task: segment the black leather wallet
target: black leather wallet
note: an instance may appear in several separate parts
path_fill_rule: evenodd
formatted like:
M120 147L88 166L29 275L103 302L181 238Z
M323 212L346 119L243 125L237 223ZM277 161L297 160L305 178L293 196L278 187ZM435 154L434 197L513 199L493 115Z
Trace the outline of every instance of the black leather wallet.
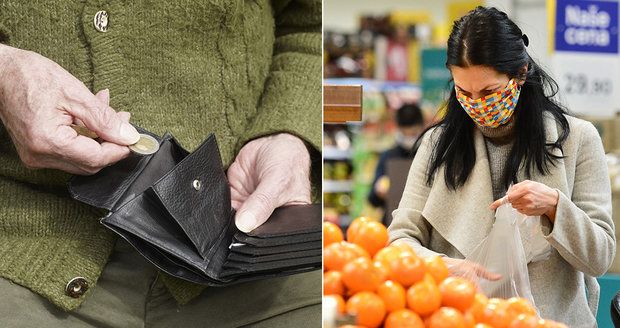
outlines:
M140 128L141 133L147 133L159 140L160 148L155 154L147 156L132 155L90 176L73 176L69 183L69 192L75 200L110 211L100 220L102 224L126 240L147 259L159 268L169 274L192 282L214 286L223 286L238 282L304 272L321 267L321 204L287 206L276 209L267 222L249 233L239 232L234 223L234 211L231 207L230 189L222 163L215 135L210 135L192 154L184 149L171 134L167 133L161 138Z

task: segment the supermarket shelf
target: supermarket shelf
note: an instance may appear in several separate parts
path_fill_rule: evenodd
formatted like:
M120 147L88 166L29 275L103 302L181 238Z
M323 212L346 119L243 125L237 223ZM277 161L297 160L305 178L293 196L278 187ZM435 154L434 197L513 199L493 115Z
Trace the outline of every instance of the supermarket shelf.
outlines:
M421 89L419 85L410 82L392 81L385 81L372 79L356 78L329 78L324 80L324 85L361 85L365 93L366 92L371 90L384 92L389 91L394 91L402 89Z
M325 160L331 160L348 159L352 158L352 153L351 149L343 150L333 146L324 146L323 149L323 155Z
M353 187L353 181L351 180L341 180L343 181L335 180L324 180L323 183L323 192L329 192L333 193L344 192L348 192L352 191Z

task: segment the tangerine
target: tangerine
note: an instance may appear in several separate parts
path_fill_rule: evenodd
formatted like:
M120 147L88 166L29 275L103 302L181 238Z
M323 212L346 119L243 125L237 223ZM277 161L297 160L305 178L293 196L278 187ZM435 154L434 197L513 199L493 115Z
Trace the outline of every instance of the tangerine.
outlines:
M329 222L323 222L323 246L324 248L329 245L333 243L339 242L344 240L344 236L340 227L333 223Z
M344 295L345 291L345 286L342 280L342 273L338 271L333 270L325 273L323 277L323 295Z
M418 282L423 279L426 272L424 262L419 257L409 254L402 254L397 259L391 262L390 267L390 279L399 283L405 287L408 287Z
M456 309L449 307L442 307L436 311L432 314L428 320L427 327L430 328L466 328L465 320L462 314Z
M377 289L377 294L383 299L387 312L392 312L397 310L406 309L406 292L404 288L398 283L394 282L390 280L388 280L381 283Z
M407 291L407 304L410 309L422 316L428 316L441 307L441 295L438 287L434 284L425 281L414 284Z
M448 277L438 286L442 296L442 306L452 307L464 312L473 304L476 293L476 287L471 281L458 277Z
M425 328L424 323L418 314L410 310L406 309L402 309L389 313L386 319L384 324L384 328Z
M363 291L375 291L377 287L381 284L383 275L368 258L362 257L354 260L344 265L342 272L342 281L346 287L351 293L355 293Z
M354 295L347 301L346 306L347 313L356 316L356 324L370 328L375 328L380 326L386 314L385 306L382 299L377 295L371 292L363 291L365 292L360 292Z
M378 251L386 246L389 238L386 227L381 223L374 221L369 221L367 222L363 222L359 224L351 235L347 235L348 241L358 245L365 249L373 257Z
M437 283L440 283L449 276L449 271L443 259L439 256L431 256L424 259L425 265L428 273L431 274Z

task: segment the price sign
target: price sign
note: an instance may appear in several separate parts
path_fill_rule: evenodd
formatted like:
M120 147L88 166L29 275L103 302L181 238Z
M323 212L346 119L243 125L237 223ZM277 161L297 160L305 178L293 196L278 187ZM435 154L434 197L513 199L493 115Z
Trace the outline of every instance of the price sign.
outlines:
M556 9L555 44L556 51L572 51L602 53L618 53L618 2L614 1L570 0L558 0Z
M620 92L620 59L615 56L603 56L562 53L556 53L553 58L554 74L559 86L562 99L572 113L577 114L597 117L610 117L620 110L620 102L617 97Z
M620 68L618 19L619 13L618 0L601 1L597 0L549 0L554 11L550 16L552 29L549 34L553 38L552 59L553 76L559 84L561 100L573 114L595 117L610 117L620 111L620 102L618 98L620 91Z

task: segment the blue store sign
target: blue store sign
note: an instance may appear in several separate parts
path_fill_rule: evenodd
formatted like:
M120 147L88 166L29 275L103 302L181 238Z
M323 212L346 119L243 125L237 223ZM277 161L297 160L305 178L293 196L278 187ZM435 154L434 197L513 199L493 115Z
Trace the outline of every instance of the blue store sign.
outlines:
M618 54L618 1L557 0L556 4L555 51L571 51L597 53L603 53Z

